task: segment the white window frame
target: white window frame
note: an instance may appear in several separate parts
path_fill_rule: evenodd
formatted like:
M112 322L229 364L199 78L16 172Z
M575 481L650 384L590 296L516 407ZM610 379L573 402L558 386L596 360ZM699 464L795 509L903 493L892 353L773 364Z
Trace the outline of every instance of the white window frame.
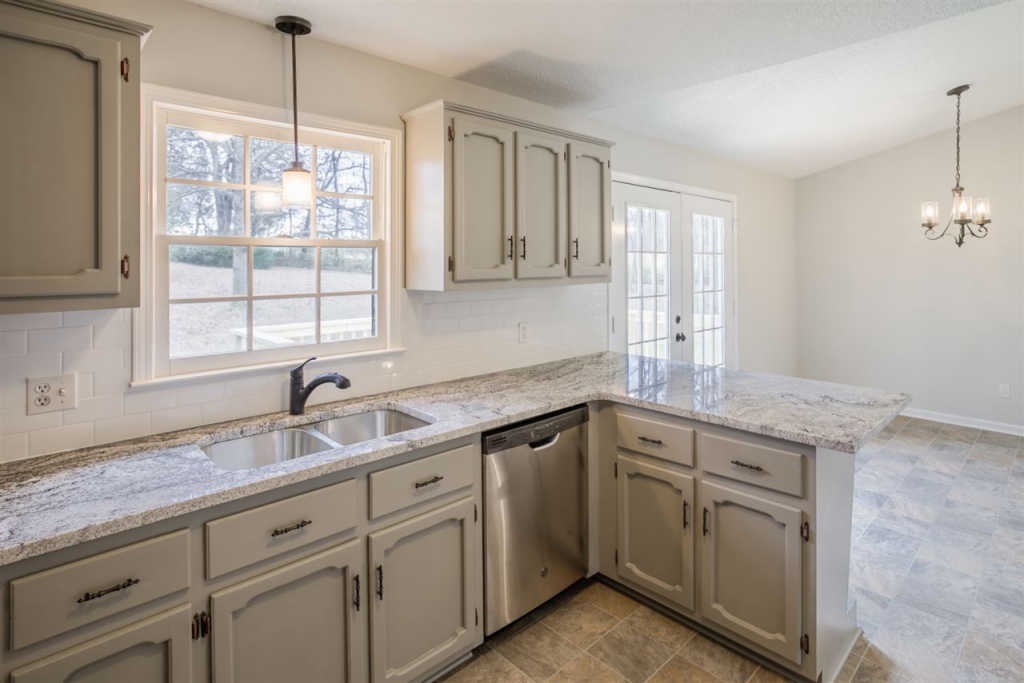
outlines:
M133 318L132 386L281 367L315 355L321 358L347 358L401 352L398 318L402 266L401 231L401 205L402 131L300 113L300 144L318 144L374 153L372 236L371 240L339 240L237 237L196 238L157 233L165 211L164 144L166 125L181 125L228 133L242 133L291 141L290 112L281 109L153 85L143 84L143 193L141 286L142 302ZM229 246L376 247L377 333L373 338L293 346L170 360L168 345L168 248L171 244L200 242ZM319 312L320 281L318 276L315 295ZM312 221L316 209L315 199L310 208ZM249 280L252 285L251 258ZM250 316L253 299L249 298Z

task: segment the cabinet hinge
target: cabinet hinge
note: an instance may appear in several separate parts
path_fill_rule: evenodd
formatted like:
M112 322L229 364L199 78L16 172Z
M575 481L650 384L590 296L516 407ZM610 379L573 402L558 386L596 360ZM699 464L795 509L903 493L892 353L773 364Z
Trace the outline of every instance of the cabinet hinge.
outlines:
M122 258L120 262L120 273L124 279L128 279L130 275L130 261L129 257L126 253Z
M809 542L810 538L810 531L809 522L805 521L801 524L800 533L801 537L805 542Z
M193 640L199 640L206 637L210 633L211 623L210 617L207 612L203 611L194 614L192 619L191 630L191 636Z
M449 125L447 129L447 134L449 142L450 141L454 141L454 129L453 125Z
M479 626L479 612L478 608L474 608L474 611L475 625Z
M126 57L120 61L120 74L124 82L129 82L130 66L130 60Z
M809 654L810 652L809 638L808 634L804 633L801 637L800 641L800 645L801 651L805 654Z
M453 273L454 271L454 257L449 255L448 260L448 270Z

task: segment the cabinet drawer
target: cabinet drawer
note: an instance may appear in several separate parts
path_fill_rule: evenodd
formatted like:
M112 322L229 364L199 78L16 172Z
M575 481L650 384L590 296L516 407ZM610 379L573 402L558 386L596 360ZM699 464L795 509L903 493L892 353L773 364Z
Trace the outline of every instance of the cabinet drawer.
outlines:
M689 428L651 417L643 417L629 413L617 412L618 445L623 448L692 467L694 462L693 453L694 431Z
M187 588L189 584L189 535L187 530L182 530L13 580L10 584L11 646L15 649L23 647Z
M206 524L207 578L213 578L293 549L356 527L359 522L357 499L358 487L356 479L340 483L212 521Z
M459 448L370 474L370 518L377 518L401 509L451 492L473 484L475 468L480 466L477 447L470 445Z
M703 471L797 496L804 496L803 476L804 456L797 452L789 451L722 436L700 433L698 437L698 447Z

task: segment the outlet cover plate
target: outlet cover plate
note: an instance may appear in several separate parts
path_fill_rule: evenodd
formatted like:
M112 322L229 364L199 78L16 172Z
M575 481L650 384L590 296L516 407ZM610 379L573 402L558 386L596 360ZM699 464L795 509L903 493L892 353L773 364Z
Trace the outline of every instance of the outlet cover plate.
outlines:
M77 408L77 377L75 373L71 373L59 376L27 378L26 383L26 415L32 415L67 410Z

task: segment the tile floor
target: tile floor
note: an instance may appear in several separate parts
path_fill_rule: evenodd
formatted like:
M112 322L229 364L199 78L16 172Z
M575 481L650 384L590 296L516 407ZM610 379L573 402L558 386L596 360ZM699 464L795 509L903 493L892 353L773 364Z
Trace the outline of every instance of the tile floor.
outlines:
M840 673L838 683L912 682L1001 683L1024 682L1024 458L1019 437L899 417L857 455L851 581L864 634ZM601 583L592 583L541 608L483 644L474 659L444 679L451 683L607 682L656 683L773 683L786 680Z

